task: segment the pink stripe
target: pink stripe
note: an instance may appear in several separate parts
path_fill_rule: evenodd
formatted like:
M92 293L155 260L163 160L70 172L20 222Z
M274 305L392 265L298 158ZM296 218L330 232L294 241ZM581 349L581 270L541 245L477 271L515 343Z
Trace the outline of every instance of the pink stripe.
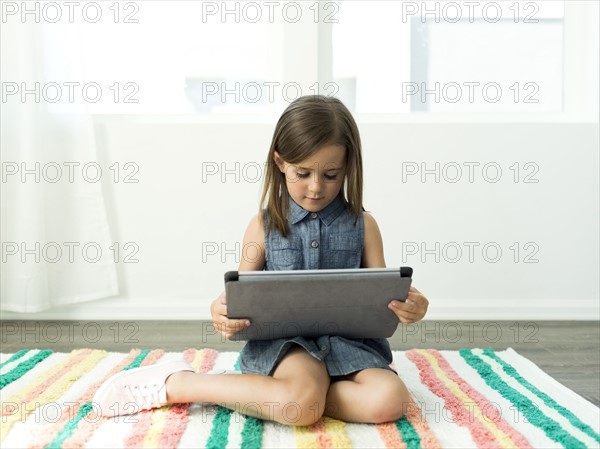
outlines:
M132 422L136 417L128 416L116 418L104 417L98 417L94 410L84 419L80 421L78 427L71 436L63 442L63 447L76 448L82 448L98 428L107 421L111 419L121 419L124 423ZM131 352L126 359L122 361L105 376L102 381L96 383L89 388L79 402L81 405L91 401L96 391L102 384L102 383L112 375L120 371L132 361L140 353L139 349ZM154 350L149 353L139 366L146 366L154 363L164 355L164 350Z
M406 356L418 367L421 380L435 394L444 400L446 408L451 411L456 422L463 427L467 428L479 448L493 449L502 447L497 440L489 432L478 419L474 419L463 406L463 402L447 387L443 383L436 375L428 361L415 350L406 351Z
M190 349L186 349L183 353L183 357L185 361L191 364L195 358L198 351L197 350L193 348L188 348Z
M376 427L383 441L387 448L392 449L405 449L407 446L405 442L402 439L400 432L397 427L395 423L385 423L383 424L377 424ZM421 447L429 447L424 445Z
M324 449L334 447L331 439L331 435L329 435L327 431L323 420L319 419L318 421L307 427L314 435L319 448Z
M36 398L62 377L70 372L73 366L79 363L93 351L90 349L85 349L76 355L72 355L67 357L68 363L65 365L58 371L41 383L33 390L27 396L21 403L28 403ZM65 363L62 359L60 363ZM52 369L50 367L48 371Z
M218 355L218 351L211 349L205 349L204 355L203 359L199 368L199 373L206 373L214 368L215 363Z
M159 437L159 447L164 448L176 448L187 426L189 419L189 409L192 404L177 404L169 406L165 419L163 428ZM144 439L152 424L152 410L144 411L139 414L139 420L133 427L131 431L125 440L124 444L126 448L135 448L142 447ZM204 373L211 370L214 365L218 352L211 349L205 349L200 366L200 372ZM189 363L193 362L198 352L196 349L190 348L183 352L183 358Z
M502 417L502 412L491 402L471 386L452 369L446 359L436 350L428 350L427 352L435 357L441 367L449 378L457 384L464 393L474 400L488 421L492 422L503 432L509 436L518 447L529 447L531 446L527 439L519 432L508 424ZM493 413L490 416L490 408Z
M146 434L152 423L152 410L142 410L135 416L136 420L134 426L126 437L124 441L124 448L139 448L143 447L143 441Z
M421 440L421 447L429 449L442 449L439 442L429 427L427 423L423 418L422 411L414 401L412 398L412 404L408 406L405 414L406 418L413 426L413 427L418 434Z
M85 393L80 397L72 407L67 409L65 408L61 414L59 421L57 421L44 427L34 443L28 447L33 448L43 448L52 442L58 432L62 430L66 422L76 416L81 406L86 403L91 401L96 390L102 382L102 380L87 389ZM105 379L117 372L128 364L139 354L140 350L132 350L129 355L122 360L117 367L113 368L104 378Z
M176 448L187 426L189 419L189 409L192 404L177 404L170 407L165 421L163 430L159 438L159 446L163 448ZM199 373L205 373L213 369L218 353L217 351L210 349L204 349L202 360L200 361ZM196 356L197 351L195 350L192 358L192 362ZM184 354L184 360L187 354L189 349Z
M177 448L180 440L187 426L189 419L189 409L191 404L176 404L169 407L162 431L159 437L159 447L164 448Z

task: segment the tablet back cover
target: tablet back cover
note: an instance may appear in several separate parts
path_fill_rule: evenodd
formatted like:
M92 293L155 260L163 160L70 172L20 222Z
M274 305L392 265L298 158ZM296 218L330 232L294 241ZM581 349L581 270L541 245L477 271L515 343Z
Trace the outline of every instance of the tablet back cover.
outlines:
M397 269L310 270L260 272L227 272L226 277L226 288L228 316L235 319L244 318L251 320L252 325L234 335L233 340L255 340L302 336L312 338L324 335L337 335L350 338L386 338L392 336L399 323L397 316L387 307L391 299L404 300L410 287L412 270L407 267Z

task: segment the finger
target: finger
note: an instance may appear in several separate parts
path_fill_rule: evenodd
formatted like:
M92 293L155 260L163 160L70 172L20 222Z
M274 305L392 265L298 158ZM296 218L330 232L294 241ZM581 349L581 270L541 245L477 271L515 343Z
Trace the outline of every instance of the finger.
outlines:
M411 312L416 310L418 309L418 305L414 302L413 301L409 302L403 302L396 300L392 300L388 306L389 307L393 310L398 311L407 311Z
M420 320L424 316L424 312L418 309L412 310L404 310L397 308L395 308L390 305L390 309L394 312L401 322L407 322L406 320L413 322Z
M249 326L250 325L250 321L249 320L227 319L224 322L224 328L227 332L234 333L235 333Z
M225 304L219 304L221 303L217 304L216 304L214 308L214 312L218 315L225 316L226 318L227 314L227 308Z

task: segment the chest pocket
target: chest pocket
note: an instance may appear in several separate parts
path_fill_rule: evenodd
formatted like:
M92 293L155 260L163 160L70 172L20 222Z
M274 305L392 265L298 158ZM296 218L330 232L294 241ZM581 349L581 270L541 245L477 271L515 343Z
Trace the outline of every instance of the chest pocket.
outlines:
M325 253L326 268L359 268L360 266L362 255L362 247L360 239L355 233L345 235L333 235L329 236L328 249Z
M271 263L270 270L290 270L301 269L303 261L302 246L300 238L294 237L289 238L274 238L269 243L270 256L269 259Z

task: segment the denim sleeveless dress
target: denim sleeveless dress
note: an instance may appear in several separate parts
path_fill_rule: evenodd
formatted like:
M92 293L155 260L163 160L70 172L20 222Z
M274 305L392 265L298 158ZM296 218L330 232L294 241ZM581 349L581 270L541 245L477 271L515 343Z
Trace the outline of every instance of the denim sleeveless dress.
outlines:
M364 242L364 220L362 216L357 221L347 207L344 198L338 197L318 213L309 212L290 199L289 226L289 234L285 238L275 229L267 236L266 228L269 218L265 213L265 239L266 257L265 270L339 269L346 268L360 268ZM240 357L241 372L269 375L292 346L297 345L302 347L315 358L324 362L331 377L343 376L368 368L381 368L388 369L393 357L387 339L350 339L337 336L322 336L313 340L301 337L250 341L242 349Z

